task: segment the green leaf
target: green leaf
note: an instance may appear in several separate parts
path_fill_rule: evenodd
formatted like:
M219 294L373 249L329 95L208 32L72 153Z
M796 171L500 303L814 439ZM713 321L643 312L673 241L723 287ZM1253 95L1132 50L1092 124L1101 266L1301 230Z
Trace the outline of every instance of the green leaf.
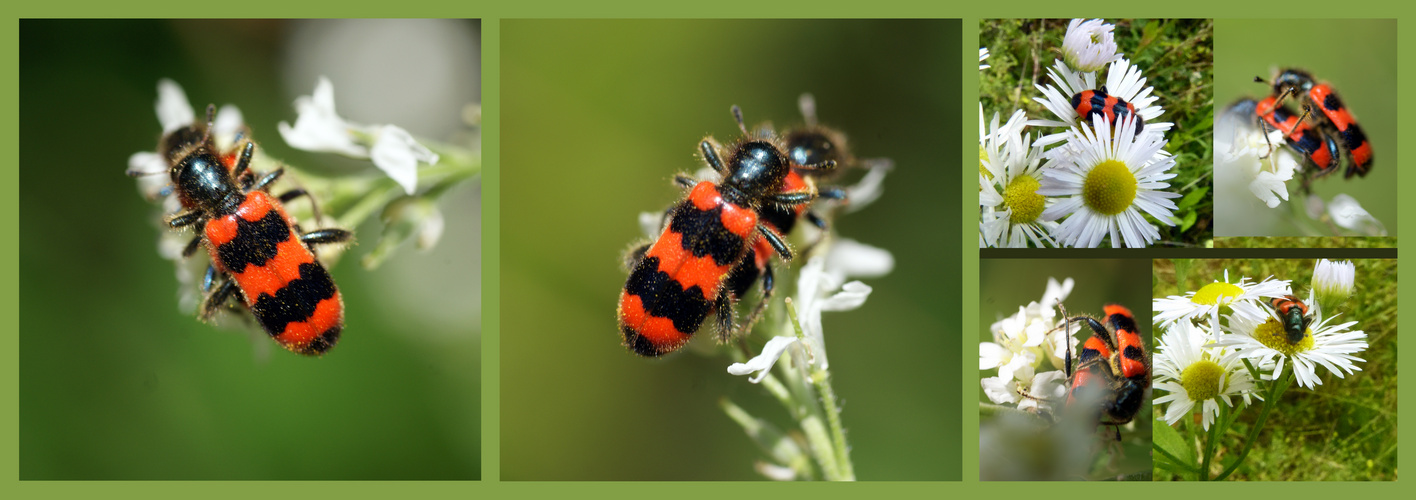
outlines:
M1205 195L1209 189L1207 186L1201 186L1192 190L1183 197L1177 205L1179 210L1184 210L1203 200Z
M1182 468L1189 469L1184 471L1193 474L1193 468L1196 461L1192 447L1188 446L1186 441L1171 425L1156 425L1153 429L1153 447L1157 450L1162 451L1161 456L1168 455L1185 462L1176 464Z
M1197 213L1193 211L1188 211L1181 217L1179 226L1181 232L1187 231L1188 229L1194 225L1197 220Z

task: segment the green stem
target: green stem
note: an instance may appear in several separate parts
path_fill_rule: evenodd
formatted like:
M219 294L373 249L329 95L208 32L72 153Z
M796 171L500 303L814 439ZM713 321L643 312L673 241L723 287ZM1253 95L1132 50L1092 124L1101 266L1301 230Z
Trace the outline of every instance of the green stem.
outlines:
M835 459L838 474L832 480L838 480L855 481L855 476L849 454L849 447L840 418L840 409L836 401L836 396L830 381L830 374L822 369L818 363L810 363L811 372L810 377L821 400L822 408L825 413L830 431L831 444L834 449ZM797 313L792 302L789 297L785 302L787 311L799 343L804 346L808 346L804 333L797 319Z
M1198 477L1202 481L1208 481L1210 473L1210 466L1218 436L1219 424L1210 426L1207 436L1206 443L1201 466ZM1201 406L1201 413L1205 410Z
M1289 370L1279 379L1274 382L1259 416L1251 430L1242 449L1236 460L1219 475L1214 480L1224 480L1238 468L1247 457L1272 408L1278 405L1280 399L1292 381L1294 372L1291 365Z

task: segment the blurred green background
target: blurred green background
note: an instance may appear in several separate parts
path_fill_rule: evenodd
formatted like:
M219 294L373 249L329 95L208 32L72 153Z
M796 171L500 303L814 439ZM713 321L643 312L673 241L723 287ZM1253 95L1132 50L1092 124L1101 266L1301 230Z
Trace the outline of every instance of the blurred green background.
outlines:
M980 342L994 342L989 326L1000 319L1017 313L1019 307L1041 299L1050 276L1062 284L1068 276L1074 280L1074 288L1063 303L1069 316L1088 315L1099 317L1105 304L1118 303L1129 308L1136 318L1148 352L1155 344L1149 333L1150 302L1149 297L1150 282L1144 278L1150 274L1151 260L1145 259L980 259L980 331L977 335ZM1122 430L1123 449L1120 453L1099 445L1092 468L1093 479L1114 478L1121 475L1149 472L1151 468L1151 405L1147 401L1130 425ZM1096 438L1100 443L1108 439L1115 440L1110 427L1098 427ZM976 390L980 403L991 403L980 385ZM998 375L996 370L981 371L980 379ZM1080 344L1090 335L1084 332L1073 334ZM1047 360L1038 367L1038 372L1053 370ZM1001 453L1006 451L980 449L980 453ZM988 418L982 418L980 426L992 425Z
M1346 302L1334 324L1349 321L1360 321L1350 329L1366 332L1369 349L1355 355L1364 360L1355 364L1361 371L1340 378L1318 365L1317 372L1324 383L1310 390L1294 384L1281 396L1282 402L1272 410L1244 464L1229 479L1234 480L1261 481L1320 481L1397 480L1397 415L1398 402L1397 263L1394 259L1355 259L1355 295ZM1315 262L1311 259L1157 260L1154 267L1154 297L1182 295L1217 280L1224 280L1227 269L1230 283L1237 283L1242 276L1258 282L1268 277L1290 281L1295 294L1307 298ZM1211 473L1216 475L1235 458L1258 417L1259 406L1244 411L1220 442ZM1156 480L1177 480L1179 475L1157 468Z
M857 156L893 158L896 167L884 180L884 197L859 212L835 219L840 234L893 252L896 270L886 277L863 280L875 290L862 309L824 315L831 370L858 477L863 480L958 480L960 467L956 329L958 309L958 227L946 208L960 187L947 159L957 157L960 37L958 21L506 21L502 22L502 311L501 472L506 480L760 480L752 465L763 453L718 407L719 398L729 397L754 415L785 426L789 416L760 387L725 372L730 362L723 350L689 348L661 360L640 359L620 345L614 309L625 278L620 255L641 236L637 214L662 210L683 194L670 184L674 173L698 170L697 144L707 133L727 142L738 135L728 107L740 104L749 126L769 120L780 127L802 123L795 103L802 92L814 93L822 123L845 131ZM781 291L795 293L795 268L777 277ZM862 173L855 170L842 180L850 183ZM752 338L754 352L764 340Z
M447 225L441 244L429 253L399 252L375 272L363 271L356 259L371 250L380 226L374 222L355 229L362 243L331 270L344 296L347 313L343 340L324 358L306 358L284 351L268 339L207 325L178 310L173 264L157 255L159 207L144 200L124 172L131 153L154 150L160 131L154 112L157 79L168 76L182 84L194 105L237 103L261 146L272 156L306 168L341 168L355 163L330 163L327 155L295 152L277 137L276 122L296 118L291 102L314 87L313 73L334 77L340 110L351 120L377 124L379 116L359 116L361 105L335 59L304 59L293 46L350 29L340 21L26 21L20 21L20 291L20 479L477 479L480 474L480 192L476 185L464 185L443 204ZM462 49L476 55L477 22L458 21L422 31L464 31L473 43ZM361 21L356 27L364 40L380 40L379 21ZM478 101L476 59L467 60L470 80L465 102ZM439 125L399 123L415 133L441 138Z
M1397 78L1397 33L1395 20L1307 19L1244 20L1216 20L1214 87L1215 102L1221 111L1242 97L1261 98L1270 94L1272 87L1252 81L1256 75L1270 80L1278 70L1291 67L1309 70L1319 81L1329 81L1358 120L1374 149L1373 169L1367 176L1343 179L1340 171L1313 182L1313 192L1329 202L1335 194L1346 193L1359 201L1364 209L1384 224L1390 236L1397 236ZM1242 185L1216 188L1217 236L1310 236L1330 233L1308 234L1296 227L1291 219L1302 210L1302 205L1283 204L1271 210L1265 206ZM1289 182L1290 202L1302 200L1300 183ZM1301 114L1301 107L1290 102L1290 107Z
M1213 199L1210 192L1213 185L1212 119L1214 104L1211 81L1214 56L1214 21L1207 19L1105 19L1115 26L1113 34L1119 52L1139 68L1165 112L1153 121L1174 123L1166 135L1166 151L1175 156L1176 164L1168 190L1188 196L1173 200L1179 208L1174 213L1180 222L1174 226L1156 224L1165 246L1202 246L1213 234ZM1003 122L1016 108L1025 110L1029 119L1056 119L1056 115L1032 99L1043 95L1033 85L1052 85L1048 70L1060 56L1062 44L1070 19L982 19L980 23L979 46L990 48L990 57L983 62L991 67L980 71L980 100L988 121L996 111ZM1028 128L1034 137L1061 132L1064 128ZM1103 70L1097 73L1098 84L1105 84L1107 72Z

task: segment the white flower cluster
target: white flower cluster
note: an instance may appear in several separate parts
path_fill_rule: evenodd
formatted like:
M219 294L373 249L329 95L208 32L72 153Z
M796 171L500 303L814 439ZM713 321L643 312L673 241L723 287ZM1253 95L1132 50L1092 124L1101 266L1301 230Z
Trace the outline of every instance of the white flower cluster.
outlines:
M1218 202L1216 208L1221 210L1216 220L1243 218L1251 203L1237 201L1247 198L1245 190L1269 208L1276 208L1290 200L1289 181L1305 179L1303 171L1308 162L1283 145L1286 140L1282 132L1276 129L1266 130L1255 121L1253 100L1245 100L1232 106L1217 118L1215 132L1215 156L1216 198L1232 202ZM1314 193L1303 199L1306 216L1317 221L1326 215L1337 226L1362 236L1387 236L1388 232L1383 224L1364 209L1358 200L1347 194L1340 192L1327 201Z
M1055 307L1070 294L1074 285L1073 279L1067 278L1061 283L1050 277L1046 289L1041 299L1018 308L1018 312L993 323L989 329L995 341L979 343L979 370L997 370L997 376L982 378L980 382L987 397L995 404L1015 406L1023 410L1050 411L1054 403L1063 399L1066 389L1065 358L1067 350L1076 347L1076 340L1066 328L1058 328L1063 322ZM1047 359L1053 370L1037 373L1043 359Z
M1108 236L1110 247L1145 247L1161 239L1158 229L1143 214L1164 225L1176 225L1174 199L1182 195L1165 190L1176 162L1164 149L1171 123L1153 121L1164 112L1139 68L1117 53L1110 24L1076 19L1070 24L1062 46L1063 57L1048 70L1052 85L1035 87L1042 95L1032 98L1053 113L1056 119L1030 120L1019 110L1001 127L996 111L991 126L985 126L983 106L980 102L980 247L1016 247L1037 246L1098 247ZM1130 104L1132 110L1113 123L1106 114L1093 112L1081 117L1071 103L1073 97L1090 90L1103 101L1108 95ZM1035 138L1022 132L1028 127L1062 127L1066 130ZM1098 84L1098 74L1104 67L1107 73L1103 84Z
M1367 348L1365 332L1349 330L1357 321L1334 324L1335 314L1328 314L1310 291L1306 301L1299 303L1293 295L1289 280L1267 279L1256 283L1245 276L1231 284L1227 270L1223 279L1182 295L1153 299L1154 323L1164 331L1153 357L1155 388L1165 392L1154 402L1168 406L1160 419L1171 425L1200 409L1204 428L1208 429L1219 412L1219 401L1232 408L1237 400L1246 405L1259 396L1255 381L1245 361L1256 369L1262 380L1274 380L1283 374L1285 364L1291 363L1299 386L1310 388L1323 384L1316 371L1319 364L1338 377L1361 370L1354 363L1364 361L1354 356ZM1351 292L1355 275L1353 264L1318 261L1310 285L1328 296L1346 298ZM1274 299L1282 306L1292 303L1297 312L1308 312L1295 323L1293 315L1280 313Z

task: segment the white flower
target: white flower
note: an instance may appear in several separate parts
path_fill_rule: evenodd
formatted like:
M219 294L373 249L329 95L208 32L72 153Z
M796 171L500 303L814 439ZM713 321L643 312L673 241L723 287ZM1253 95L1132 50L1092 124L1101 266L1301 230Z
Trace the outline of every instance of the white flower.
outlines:
M828 255L818 255L811 258L801 271L798 278L796 304L799 322L806 338L808 351L811 355L811 362L816 364L823 370L828 368L821 317L822 311L848 311L862 306L873 289L858 280L842 284L845 279L859 272L869 273L888 272L893 265L893 258L888 252L862 244L842 245L837 244L832 247ZM888 266L882 260L889 260ZM836 265L828 267L828 262Z
M1240 178L1248 181L1248 191L1272 209L1289 198L1286 182L1292 179L1301 166L1287 149L1277 147L1285 141L1281 131L1273 130L1266 137L1262 129L1254 125L1252 101L1242 101L1218 118L1215 133L1216 170L1241 174Z
M1348 331L1358 322L1352 321L1335 325L1330 324L1335 316L1323 318L1320 310L1301 340L1295 343L1290 341L1281 321L1271 309L1247 302L1234 305L1236 313L1228 317L1228 334L1214 345L1221 347L1232 347L1236 350L1225 356L1249 359L1257 365L1274 364L1273 372L1265 376L1265 380L1274 380L1282 375L1285 362L1292 362L1299 386L1310 388L1323 384L1316 371L1316 365L1321 365L1340 378L1361 369L1354 364L1365 360L1354 356L1368 348L1364 331ZM1239 314L1240 309L1252 309L1246 314ZM1249 318L1261 315L1262 320L1254 321Z
M1068 130L1068 146L1052 150L1060 153L1043 168L1042 188L1037 192L1046 196L1071 196L1047 208L1042 215L1043 221L1067 217L1052 234L1062 245L1078 247L1097 247L1109 233L1111 247L1143 247L1160 239L1159 231L1142 216L1143 211L1165 225L1175 225L1173 212L1177 207L1172 200L1181 194L1160 190L1170 186L1165 181L1176 176L1168 171L1175 166L1174 158L1161 152L1166 143L1161 134L1148 129L1136 137L1133 125L1134 117L1127 117L1113 128L1104 116L1094 116L1092 128L1085 125Z
M989 49L985 47L979 49L979 71L991 67L988 65L983 63L989 56Z
M1033 349L1042 345L1045 335L1051 328L1051 322L1035 317L1030 318L1026 307L1020 307L1017 314L1007 317L995 324L992 330L996 342L979 342L979 370L986 370L997 368L1000 377L1007 379L1030 380L1039 359Z
M1095 72L1103 66L1120 58L1124 54L1118 54L1113 34L1114 25L1105 23L1100 19L1085 20L1081 19L1073 19L1069 25L1063 41L1063 57L1071 67L1083 72Z
M1335 196L1327 205L1328 213L1337 225L1346 229L1357 231L1368 236L1386 236L1387 232L1383 224L1367 212L1355 198L1343 193Z
M1045 337L1042 349L1054 367L1064 367L1067 352L1070 345L1075 351L1076 341L1073 332L1066 328L1057 328L1061 323L1054 308L1068 296L1074 287L1074 280L1069 277L1060 284L1053 278L1049 277L1047 288L1040 303L1034 303L1029 305L1029 311L1033 311L1034 304L1039 308L1035 314L1043 320L1047 325L1053 325L1052 332Z
M995 404L1016 404L1019 409L1050 409L1053 403L1062 399L1065 394L1065 373L1059 369L1028 376L1027 380L1019 380L1015 378L991 377L980 379L981 385L987 397Z
M1048 70L1052 84L1047 86L1034 85L1044 96L1032 98L1057 116L1057 120L1030 120L1027 125L1057 127L1073 127L1084 122L1071 104L1072 97L1084 91L1098 89L1095 73L1075 73L1059 60ZM1109 95L1130 103L1138 116L1144 120L1144 131L1167 132L1174 124L1167 122L1152 122L1165 112L1163 108L1155 104L1159 97L1152 95L1153 87L1146 86L1146 80L1142 75L1140 68L1131 64L1128 60L1122 59L1110 64L1104 85ZM1043 145L1049 145L1067 138L1064 132L1042 137L1037 141Z
M1197 291L1188 292L1183 296L1173 296L1153 299L1154 323L1164 328L1178 321L1189 321L1208 316L1211 332L1218 327L1220 308L1229 307L1238 302L1245 301L1257 304L1264 302L1264 298L1280 297L1291 294L1290 284L1289 280L1276 280L1271 277L1257 283L1251 283L1247 277L1242 277L1238 283L1230 283L1227 268L1224 274L1224 281L1216 281L1202 287ZM1258 316L1248 318L1255 321L1262 319ZM1244 313L1251 311L1246 309Z
M1346 300L1353 292L1355 280L1355 265L1350 261L1333 262L1326 259L1320 259L1316 262L1311 282L1313 291L1317 298L1317 302L1323 309L1332 310L1339 304Z
M756 373L757 375L748 379L752 383L759 383L768 373L789 346L797 342L799 338L792 336L777 336L768 341L761 353L744 363L734 363L728 367L727 372L733 375L747 375Z
M1192 412L1198 403L1201 408L1203 426L1207 431L1219 412L1218 402L1222 401L1229 407L1234 407L1231 396L1241 396L1245 405L1250 403L1250 396L1262 399L1257 393L1254 381L1238 357L1226 357L1227 349L1211 346L1214 339L1209 331L1188 321L1175 323L1161 337L1154 358L1155 388L1168 393L1155 399L1155 404L1167 405L1163 420L1172 425Z
M155 105L156 112L164 135L194 123L196 115L188 100L182 87L173 80L163 78L158 81L158 99Z
M321 76L311 96L301 96L294 102L298 115L294 126L282 121L277 126L282 137L291 146L305 151L337 153L356 158L368 158L411 195L417 187L417 163L437 164L438 156L419 143L406 131L394 125L362 125L346 121L336 113L332 84L327 78Z
M876 201L883 193L883 180L885 176L893 167L892 161L887 159L871 159L862 161L868 169L867 173L856 183L846 187L846 199L850 201L843 206L844 213L854 213Z
M1036 374L1030 382L1027 394L1019 401L1018 408L1023 410L1036 409L1050 411L1054 405L1064 400L1067 379L1064 370L1054 370Z
M992 122L992 132L984 133L983 112L980 106L980 173L981 239L985 245L999 247L1058 246L1048 233L1056 229L1058 223L1040 218L1050 202L1037 191L1041 186L1043 149L1031 143L1031 136L1024 137L1021 133L1026 116L1022 110L1016 111L1004 125L999 125L1000 116L995 112Z
M164 136L174 131L195 124L196 113L181 86L173 80L163 78L158 81L158 99L155 104L155 111ZM170 166L165 158L156 152L145 151L132 154L128 162L127 175L136 177L139 191L151 201L171 194L169 172ZM234 106L229 104L220 108L216 114L211 132L213 139L219 147L229 147L240 129L245 127L241 112Z

